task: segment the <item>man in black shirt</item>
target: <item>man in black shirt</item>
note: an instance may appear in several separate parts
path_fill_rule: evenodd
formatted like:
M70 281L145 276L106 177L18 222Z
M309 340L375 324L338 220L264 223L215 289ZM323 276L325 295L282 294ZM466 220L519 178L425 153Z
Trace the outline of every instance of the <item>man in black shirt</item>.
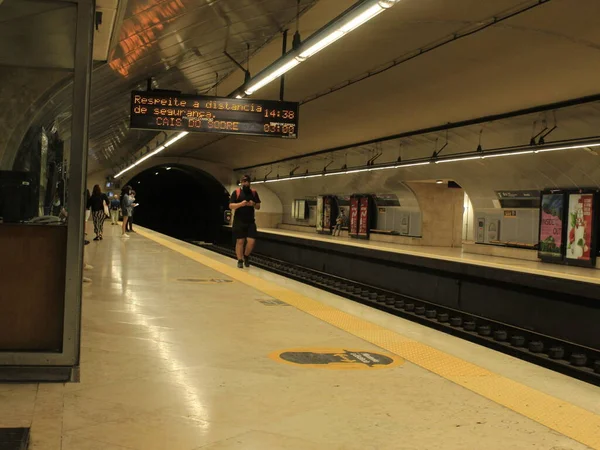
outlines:
M250 176L244 175L241 181L241 188L236 189L231 196L229 206L231 210L235 211L233 226L233 236L236 241L236 253L238 260L238 267L243 269L243 266L249 267L249 257L254 247L257 231L255 220L255 210L260 210L261 202L257 192L250 187Z

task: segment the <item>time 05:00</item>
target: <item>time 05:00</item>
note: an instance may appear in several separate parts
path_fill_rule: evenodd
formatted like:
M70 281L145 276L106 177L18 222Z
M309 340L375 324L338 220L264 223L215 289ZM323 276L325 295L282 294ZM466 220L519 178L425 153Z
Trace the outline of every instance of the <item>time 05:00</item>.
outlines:
M265 118L269 118L269 117L273 118L294 119L296 114L295 111L289 110L273 110L265 109L264 116Z
M264 124L264 131L267 133L277 133L290 134L294 134L295 130L295 125L293 124Z

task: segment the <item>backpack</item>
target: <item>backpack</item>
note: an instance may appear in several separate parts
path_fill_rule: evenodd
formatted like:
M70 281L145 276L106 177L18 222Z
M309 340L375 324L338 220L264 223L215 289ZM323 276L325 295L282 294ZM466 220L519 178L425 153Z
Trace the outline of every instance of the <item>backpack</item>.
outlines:
M241 188L237 188L235 192L236 192L236 200L239 201L242 189ZM253 200L256 199L256 191L255 189L251 189Z

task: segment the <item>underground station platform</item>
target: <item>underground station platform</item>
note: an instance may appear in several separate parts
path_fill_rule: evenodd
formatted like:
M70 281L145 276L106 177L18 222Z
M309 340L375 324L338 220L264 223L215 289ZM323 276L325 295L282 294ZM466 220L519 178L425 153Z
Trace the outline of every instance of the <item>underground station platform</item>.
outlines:
M61 384L0 384L0 428L29 428L32 448L57 449L238 449L271 448L302 449L457 449L473 448L500 449L600 449L600 394L595 384L506 354L405 317L335 293L325 287L280 275L275 265L263 269L253 262L271 263L261 256L273 245L262 233L258 254L249 268L239 269L230 257L141 228L127 241L113 227L102 241L88 246L91 282L84 285L80 382Z

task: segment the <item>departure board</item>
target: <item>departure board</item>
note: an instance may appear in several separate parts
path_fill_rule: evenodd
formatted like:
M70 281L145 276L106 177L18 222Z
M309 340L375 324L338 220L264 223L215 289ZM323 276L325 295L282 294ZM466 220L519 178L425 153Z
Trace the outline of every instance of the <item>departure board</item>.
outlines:
M149 91L133 91L131 97L131 110L130 129L200 132L214 132L218 133L275 137L296 139L298 135L298 117L299 103L264 100L224 98Z

